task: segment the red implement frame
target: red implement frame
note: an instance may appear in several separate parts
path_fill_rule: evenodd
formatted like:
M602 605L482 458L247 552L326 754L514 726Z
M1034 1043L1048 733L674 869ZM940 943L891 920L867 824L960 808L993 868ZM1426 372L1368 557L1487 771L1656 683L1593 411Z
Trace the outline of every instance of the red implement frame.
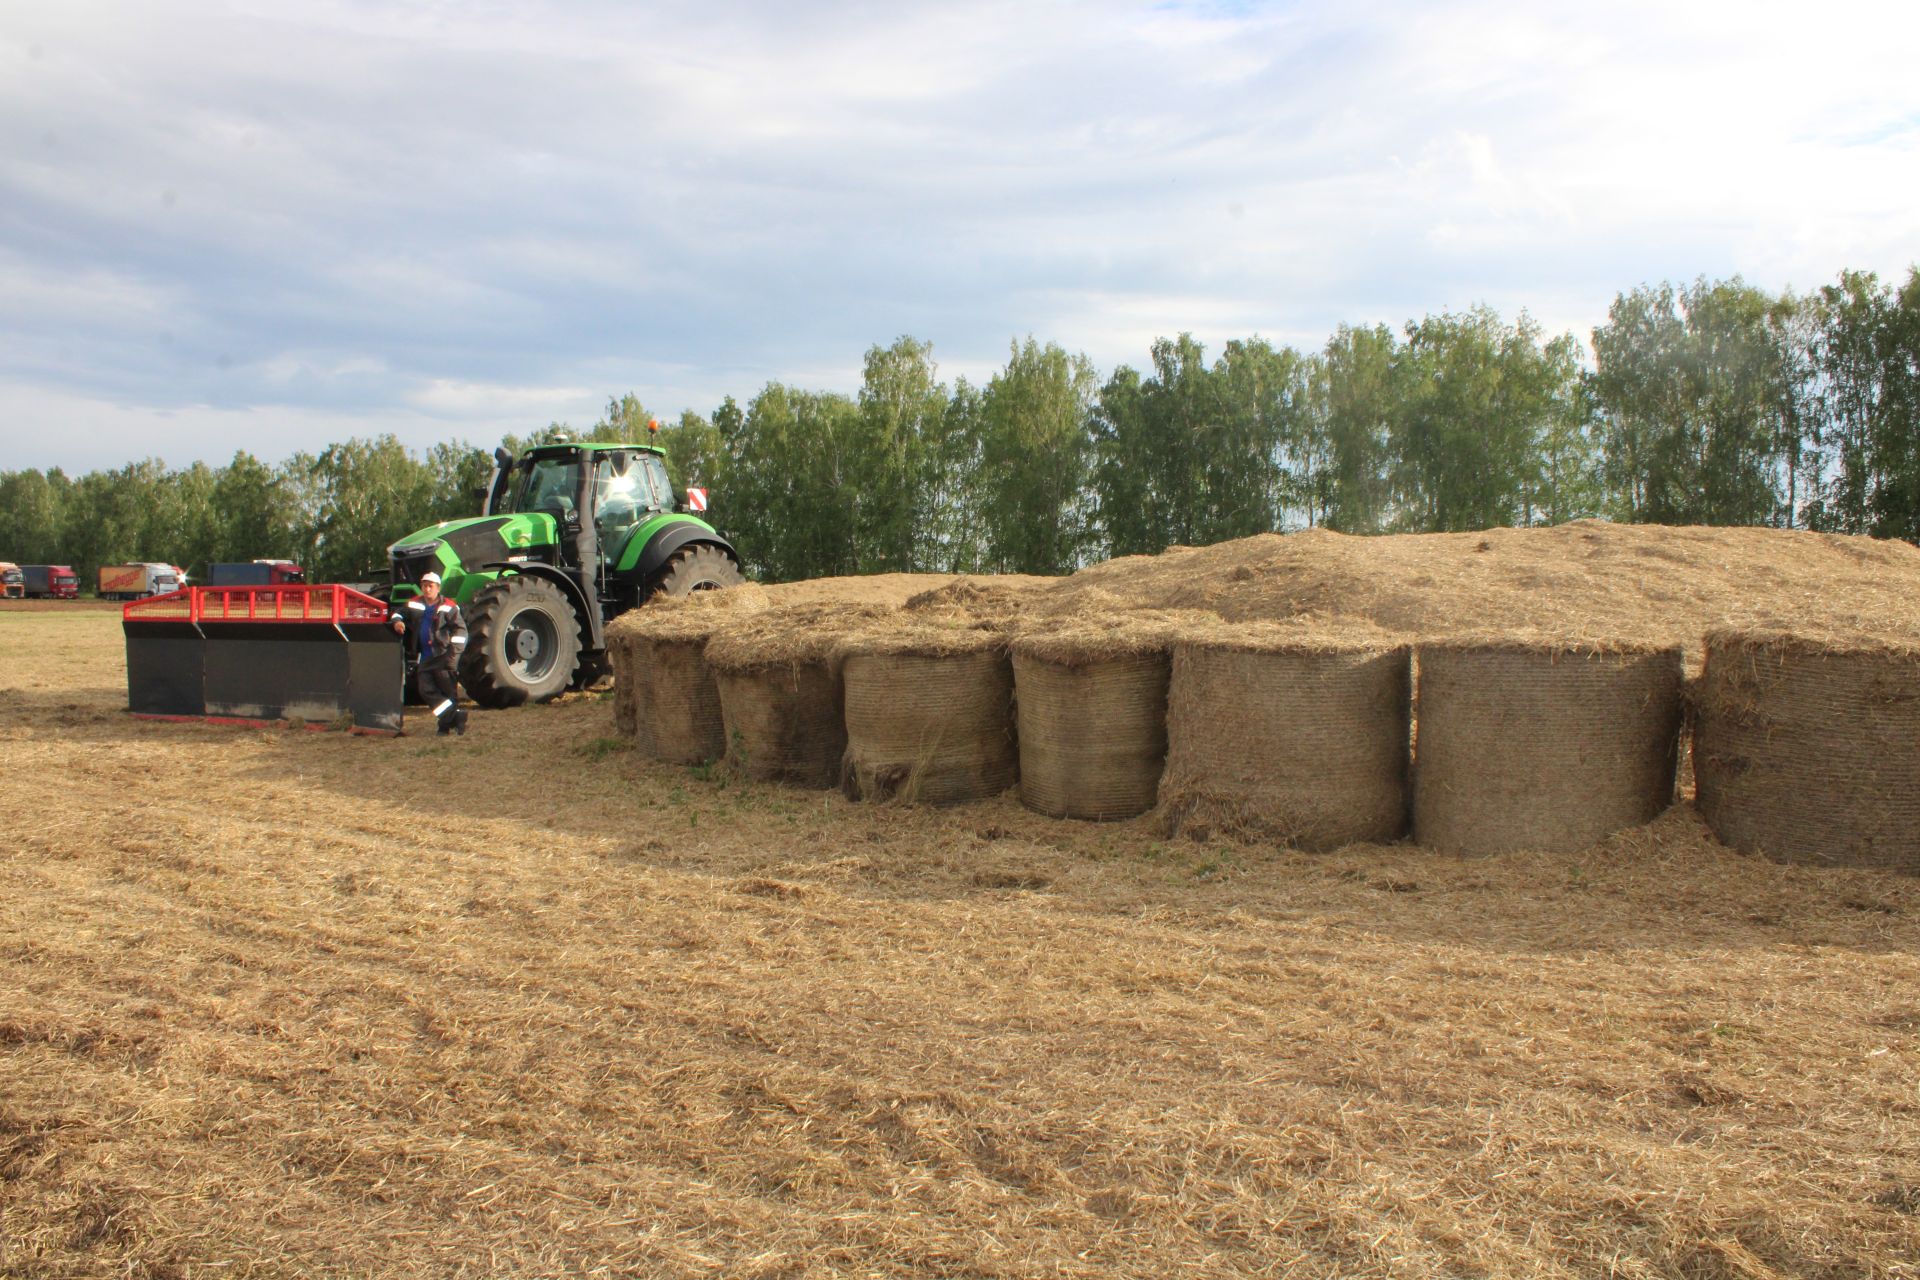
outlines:
M311 726L349 724L355 733L399 734L403 715L404 663L401 638L390 629L386 603L340 584L280 584L191 588L128 603L122 608L128 658L129 713L142 718L254 725L300 721Z
M269 586L189 587L172 593L129 602L123 606L123 620L243 623L384 623L389 617L388 606L379 600L340 584L277 584Z

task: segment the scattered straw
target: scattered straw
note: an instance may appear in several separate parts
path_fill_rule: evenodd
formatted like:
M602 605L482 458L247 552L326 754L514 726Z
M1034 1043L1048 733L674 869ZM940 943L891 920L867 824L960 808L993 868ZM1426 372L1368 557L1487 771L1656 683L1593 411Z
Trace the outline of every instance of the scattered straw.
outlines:
M548 706L474 714L467 737L378 739L135 722L127 716L117 615L0 612L0 1256L0 1273L23 1276L984 1276L1228 1278L1865 1276L1909 1280L1920 1252L1920 877L1775 864L1729 852L1685 806L1575 854L1459 858L1379 844L1308 857L1260 841L1161 839L1145 820L1084 827L1026 812L1012 796L950 809L861 805L610 751L611 703L576 693Z
M847 641L887 630L900 616L898 611L880 604L827 602L776 607L729 621L713 633L706 650L707 661L718 671L744 673L785 666L833 661Z

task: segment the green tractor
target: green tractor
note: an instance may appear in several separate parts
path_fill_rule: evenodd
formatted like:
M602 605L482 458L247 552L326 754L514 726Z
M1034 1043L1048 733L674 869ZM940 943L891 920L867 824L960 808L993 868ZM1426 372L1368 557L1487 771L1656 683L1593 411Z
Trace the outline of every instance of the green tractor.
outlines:
M726 538L676 500L660 448L629 444L553 444L530 449L519 458L496 449L496 468L479 517L446 522L409 535L390 546L392 598L407 599L428 570L441 574L443 593L461 605L471 636L459 671L462 685L476 702L493 708L545 701L607 673L606 623L656 596L675 596L742 583L737 554Z

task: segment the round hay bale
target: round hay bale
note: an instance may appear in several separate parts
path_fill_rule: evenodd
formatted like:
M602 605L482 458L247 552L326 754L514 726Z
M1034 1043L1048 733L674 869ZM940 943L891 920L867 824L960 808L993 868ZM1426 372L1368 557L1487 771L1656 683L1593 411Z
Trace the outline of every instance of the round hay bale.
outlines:
M1149 620L1115 618L1022 633L1012 642L1021 802L1048 816L1094 820L1117 820L1136 816L1154 807L1166 756L1166 710L1170 668L1171 627Z
M702 764L718 759L725 751L724 721L715 678L704 657L706 640L685 640L640 634L632 637L633 669L639 673L634 696L635 741L639 748L656 759L679 764Z
M723 718L727 759L749 777L819 788L837 785L847 743L838 645L850 634L870 629L893 611L873 604L819 603L767 610L717 632L708 643L705 658L715 674Z
M1720 631L1709 635L1696 709L1694 756L1698 809L1718 837L1732 848L1780 861L1920 873L1920 654L1910 642L1855 636L1817 638L1773 632Z
M723 723L727 762L751 778L814 788L832 788L837 784L847 739L842 710L842 687L839 673L828 663L808 663L743 672L715 671Z
M1233 834L1277 837L1302 850L1322 851L1357 842L1390 842L1406 831L1410 661L1407 647L1367 637L1341 638L1255 624L1186 635L1174 646L1169 697L1167 769L1160 789L1161 819L1169 834L1220 829Z
M1018 763L1012 712L1013 678L1002 640L986 632L910 626L853 638L842 645L846 746L841 775L841 787L850 798L946 804L995 796L1017 781Z
M696 765L716 759L724 752L725 739L718 690L703 654L710 634L730 623L768 609L767 592L753 583L723 590L696 592L684 597L656 599L616 620L608 629L608 647L615 674L615 729L631 735L641 751L659 760Z
M1673 800L1683 701L1682 650L1677 647L1521 640L1471 639L1420 646L1419 702L1414 793L1414 840L1442 850L1488 854L1526 849L1569 852L1584 848L1620 829L1649 821L1667 808Z

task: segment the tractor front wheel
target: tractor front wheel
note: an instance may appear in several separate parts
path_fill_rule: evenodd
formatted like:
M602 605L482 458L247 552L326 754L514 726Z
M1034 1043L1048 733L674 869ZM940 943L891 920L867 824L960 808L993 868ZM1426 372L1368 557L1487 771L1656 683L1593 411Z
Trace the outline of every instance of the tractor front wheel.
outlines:
M465 610L470 637L461 668L461 682L475 702L495 709L548 701L567 690L580 661L580 625L571 603L556 585L533 576L509 575L478 592Z
M719 548L710 544L693 544L675 553L655 580L652 596L685 596L695 591L721 589L742 584L744 580L735 561Z

